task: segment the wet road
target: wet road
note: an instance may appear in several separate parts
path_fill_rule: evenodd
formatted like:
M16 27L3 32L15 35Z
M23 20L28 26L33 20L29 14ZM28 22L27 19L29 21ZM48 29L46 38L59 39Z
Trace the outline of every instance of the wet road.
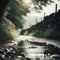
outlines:
M44 52L46 50L48 50L47 46L40 46L33 44L32 43L28 41L24 41L23 48L24 48L24 52L23 53L25 54L26 58L29 58L35 60L50 60L50 57L46 55L45 57Z
M20 53L22 53L26 56L24 57L16 56L13 58L7 58L4 60L60 60L60 57L59 59L55 59L51 58L50 54L46 55L45 52L46 50L50 50L49 49L47 46L48 44L52 44L56 46L60 47L60 42L59 41L51 40L43 39L29 36L21 36L17 38L15 38L16 41L11 44L17 44L17 42L22 41L23 41L23 45L21 46L16 47L23 50L24 51ZM37 42L37 43L36 44L36 42Z
M60 47L60 42L59 41L55 41L55 40L42 39L42 38L30 37L30 36L21 36L20 38L18 38L18 41L19 41L19 39L24 41L23 47L24 46L24 53L26 55L27 58L35 58L35 60L55 60L55 59L51 59L51 57L44 54L44 51L50 49L47 47L48 44L52 44L56 46ZM43 44L42 46L41 45L32 44L32 42L42 42ZM38 57L39 59L37 59ZM46 43L46 44L45 43ZM45 44L45 45L44 44Z
M48 40L50 39L39 38L30 36L24 36L22 35L17 38L14 39L17 41L24 40L28 39L26 40L31 41L42 42L46 42L48 44L52 44L56 46L60 47L60 41L56 40L50 40L52 39Z

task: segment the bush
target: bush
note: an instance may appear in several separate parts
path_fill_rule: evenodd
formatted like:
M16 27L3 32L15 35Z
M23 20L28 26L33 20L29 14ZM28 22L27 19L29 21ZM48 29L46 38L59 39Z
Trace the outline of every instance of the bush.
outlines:
M13 39L13 38L10 33L10 31L5 25L0 23L0 41L3 42L4 41Z

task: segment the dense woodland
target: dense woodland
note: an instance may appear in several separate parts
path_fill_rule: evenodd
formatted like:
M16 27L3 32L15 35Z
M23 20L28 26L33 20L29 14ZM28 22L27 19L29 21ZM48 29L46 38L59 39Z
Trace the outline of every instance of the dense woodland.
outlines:
M27 10L20 5L17 0L0 0L0 38L1 42L5 43L5 41L7 41L12 40L18 36L17 30L18 28L22 28L23 26L24 21L25 22L24 18L20 15L23 14L21 15L26 15L27 11L28 13L28 8Z
M57 13L57 10L56 12L51 14L48 16L44 16L44 20L38 23L30 28L26 29L21 31L21 34L32 35L38 37L47 38L51 39L55 39L59 40L60 38L60 11L59 9ZM27 31L28 31L28 32L27 33Z
M26 14L30 12L29 7L28 8L27 4L24 3L24 0L0 0L0 40L1 42L0 43L3 43L3 40L5 44L5 41L13 40L13 37L14 39L17 35L18 37L17 29L22 29L23 27L24 22L25 24L25 20L22 16L22 15L26 16ZM59 25L55 23L56 22L51 23L53 22L51 21L56 21L57 18L59 21L59 19L58 15L59 16L58 14L60 13L57 13L57 16L55 15L56 13L52 14L50 19L50 16L44 18L44 21L41 22L36 25L31 27L32 28L25 30L29 33L26 34L28 34L32 33L34 35L32 36L37 36L42 37L44 34L44 38L48 33L48 36L52 34L54 30L55 32L55 29L57 34L54 35L58 35L57 30L59 29ZM34 10L37 12L41 12L39 11L43 9L42 6L46 6L45 7L50 4L54 2L51 0L32 0L32 2L34 5L33 11ZM49 27L47 26L46 23L49 25L51 26ZM45 31L51 31L49 33ZM55 20L52 20L52 18L55 19ZM34 28L35 30L33 33ZM45 34L42 33L46 32L45 33ZM45 28L43 27L46 26ZM54 18L53 16L54 14ZM58 25L58 27L56 26ZM39 28L36 28L37 27Z

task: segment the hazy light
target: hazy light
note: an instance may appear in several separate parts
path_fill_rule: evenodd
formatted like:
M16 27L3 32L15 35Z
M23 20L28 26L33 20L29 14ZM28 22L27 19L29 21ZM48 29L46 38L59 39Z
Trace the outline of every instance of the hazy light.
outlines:
M30 8L31 7L33 3L32 0L23 0L24 7L26 7Z
M31 3L31 0L24 0L24 1L26 4Z

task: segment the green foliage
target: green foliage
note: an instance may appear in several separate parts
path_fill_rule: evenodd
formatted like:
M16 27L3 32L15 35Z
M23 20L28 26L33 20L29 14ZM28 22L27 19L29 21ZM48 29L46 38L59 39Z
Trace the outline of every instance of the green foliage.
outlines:
M44 31L37 31L37 29L33 35L34 36L39 37L43 37L44 33Z
M38 12L44 8L41 6L45 6L49 5L55 1L52 0L32 0L34 4L35 7L33 8Z
M23 5L21 3L18 3L18 1L17 0L10 0L10 2L8 4L5 11L4 16L5 16L9 19L16 25L16 28L22 28L25 21L23 18L22 15L26 15L27 12L29 12L28 8L24 8ZM49 4L53 2L52 0L32 0L35 7L34 8L35 8L35 10L38 10L39 11L40 9L42 9L42 4L43 6L46 6L47 4ZM21 1L20 2L21 2Z
M55 28L53 32L49 35L46 37L50 38L59 39L60 41L60 28L59 30L60 26L59 28Z
M17 1L18 0L11 0L7 6L5 11L4 16L5 16L13 22L16 26L16 28L22 28L25 21L25 20L22 16L22 15L26 15L26 14L28 11L28 9L24 9Z
M5 25L0 23L0 41L4 42L2 41L6 40L10 40L13 39L10 33L10 31Z
M4 13L5 8L7 5L9 1L10 0L0 0L0 23L2 21L2 17Z
M50 36L51 35L52 37L52 34L56 34L52 32L55 32L55 28L49 28L45 30L46 31L40 30L41 31L36 30L30 33L29 34L29 35L38 37L42 37L46 38Z
M53 33L55 28L50 28L46 29L46 30L43 37L45 37L45 38L52 34Z
M4 16L6 17L9 13L10 7L6 7L5 10Z
M19 4L17 0L0 0L0 22L2 19L1 19L3 15L3 13L5 17L6 17L11 20L12 23L13 22L16 25L16 28L22 28L23 27L23 24L26 21L23 19L22 15L26 15L27 12L29 12L29 10L28 9L23 8L23 6L21 4ZM12 37L14 34L16 32L14 30L12 31L13 33L12 35L10 29L8 29L9 28L4 25L4 24L0 23L0 40L2 43L3 41L10 40L14 38ZM35 1L34 4L35 4L35 8L37 8L38 11L38 8L36 6L37 5L39 7L39 9L42 9L42 5L46 6L48 4L53 1L52 0L35 0L36 1L36 4L35 4ZM40 32L37 31L32 34L35 35L39 36L39 35L42 36L43 35L43 32L41 31ZM47 31L45 32L45 36L48 36L46 35ZM4 13L4 10L5 10L5 13ZM49 33L49 30L48 30ZM9 4L7 5L7 4ZM20 0L21 1L21 0ZM10 1L10 2L9 1ZM8 2L9 2L9 3ZM7 6L7 7L6 7ZM13 31L14 31L14 32ZM48 35L49 35L49 34Z
M38 23L30 28L29 29L25 29L24 33L26 31L28 31L28 33L27 34L38 37L46 38L53 39L60 40L60 9L59 11L51 14L52 15L46 16L45 16L44 20L42 22ZM34 31L30 31L29 33L29 30L33 30ZM33 28L34 28L35 29L33 29Z

